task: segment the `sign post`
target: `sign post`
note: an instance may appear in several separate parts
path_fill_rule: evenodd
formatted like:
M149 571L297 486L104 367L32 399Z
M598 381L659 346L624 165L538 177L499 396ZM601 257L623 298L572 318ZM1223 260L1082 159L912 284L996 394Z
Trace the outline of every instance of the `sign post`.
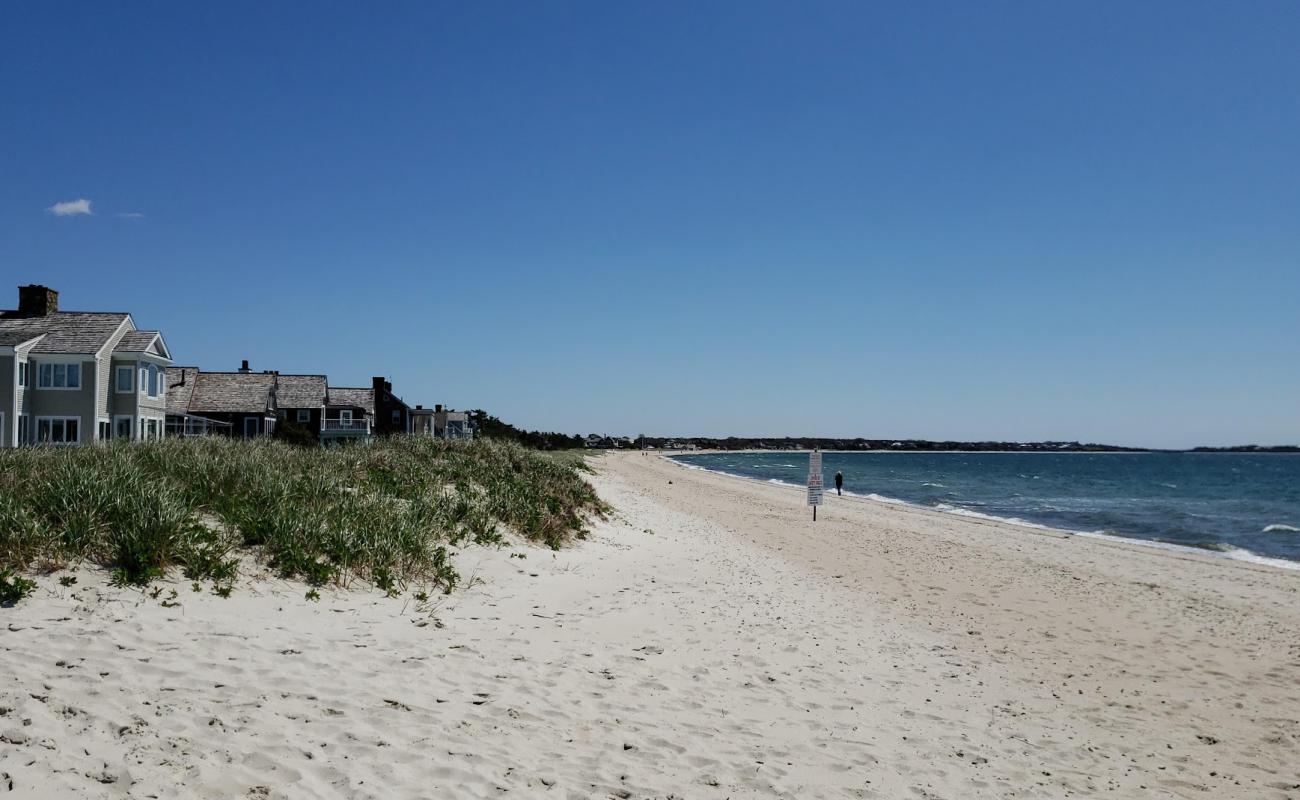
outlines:
M813 521L816 522L817 512L817 507L823 503L823 487L822 455L819 450L815 450L810 453L808 480L807 479L808 504L813 510Z

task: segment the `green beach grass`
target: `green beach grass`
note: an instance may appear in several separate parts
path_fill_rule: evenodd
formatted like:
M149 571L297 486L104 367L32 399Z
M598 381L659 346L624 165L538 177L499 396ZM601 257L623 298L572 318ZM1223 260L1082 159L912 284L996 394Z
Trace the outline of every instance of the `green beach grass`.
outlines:
M0 573L12 579L25 570L53 571L88 561L112 570L118 584L145 585L175 567L193 581L211 581L217 592L228 594L244 557L252 555L283 577L318 584L347 585L360 578L389 593L409 584L435 586L449 593L459 580L447 549L468 543L495 544L507 530L554 549L585 533L585 521L607 509L581 475L581 460L557 458L511 443L486 439L453 443L422 437L392 437L365 445L326 450L267 440L180 439L71 448L44 447L0 451Z

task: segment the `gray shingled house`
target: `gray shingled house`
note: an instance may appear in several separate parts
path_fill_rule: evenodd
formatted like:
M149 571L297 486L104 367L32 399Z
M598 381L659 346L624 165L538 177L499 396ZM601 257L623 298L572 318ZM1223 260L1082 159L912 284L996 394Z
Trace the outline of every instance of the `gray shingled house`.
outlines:
M374 388L329 387L327 392L327 399L321 431L322 441L328 444L353 439L370 437L374 430Z
M279 424L303 426L328 444L371 437L374 430L374 396L372 388L330 387L325 375L283 374L276 371L253 372L246 359L237 372L208 372L195 367L173 367L168 372L168 425L174 431L192 435L217 433L243 437L270 435Z
M319 435L322 430L327 402L328 384L326 376L322 375L288 374L277 374L277 387L276 396L280 421L286 424L301 427Z
M233 436L249 438L271 434L275 429L278 415L277 392L277 375L272 372L253 372L248 370L246 366L238 372L205 372L196 367L172 367L166 372L170 398L167 405L168 423L173 430L228 433ZM215 427L204 428L203 422L217 423Z
M163 437L165 430L166 382L163 377L172 357L160 332L139 330L128 312L71 312L58 309L58 292L41 285L19 286L19 308L0 312L0 446L9 447L33 443L74 444L120 438L137 440Z

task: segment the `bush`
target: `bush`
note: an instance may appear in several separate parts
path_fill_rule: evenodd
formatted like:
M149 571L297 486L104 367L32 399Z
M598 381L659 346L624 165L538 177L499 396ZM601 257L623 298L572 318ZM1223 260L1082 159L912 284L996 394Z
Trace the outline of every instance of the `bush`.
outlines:
M36 585L33 581L26 579L7 568L0 568L0 605L11 605L26 597L34 590Z
M117 582L143 585L178 565L191 580L210 580L227 594L237 572L240 549L247 549L284 576L317 585L361 578L390 593L414 581L450 590L458 580L446 547L464 542L497 543L506 529L554 548L584 534L584 519L606 508L580 474L581 462L562 461L505 441L450 442L423 437L391 437L358 447L331 449L298 447L274 440L180 439L76 448L36 448L0 451L0 567L18 571L38 562L52 566L86 559L112 569Z

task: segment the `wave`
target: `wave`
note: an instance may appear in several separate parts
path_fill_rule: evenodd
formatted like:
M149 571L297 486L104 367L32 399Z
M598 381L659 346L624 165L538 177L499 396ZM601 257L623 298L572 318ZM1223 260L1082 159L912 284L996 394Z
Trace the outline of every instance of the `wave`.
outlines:
M844 490L845 496L865 499L876 502L938 512L1032 529L1053 531L1061 534L1114 541L1126 544L1211 557L1222 558L1300 572L1300 560L1266 556L1225 542L1207 543L1201 547L1117 534L1106 530L1092 531L1071 530L1037 523L1014 517L1001 517L943 503L929 505L873 493L859 493ZM802 490L804 485L773 478L764 478L686 463L674 458L681 466ZM1300 533L1300 528L1276 522L1263 528L1264 533ZM1024 479L1039 480L1037 475L1020 475Z
M1283 524L1270 524L1262 529L1262 532L1266 533L1285 532L1300 532L1300 527L1296 527Z
M921 484L924 487L947 488L944 484L938 483L926 482Z
M1181 553L1224 558L1289 570L1300 570L1300 561L1263 556L1248 550L1223 543L1216 543L1210 547L1199 547L1125 536L1103 531L1077 532L1078 536L1105 540Z
M1071 534L1074 532L1036 523L1014 517L1004 517L984 513L943 503L931 507L917 506L923 508L927 508L955 515L1014 525L1034 529L1055 531L1061 533Z

